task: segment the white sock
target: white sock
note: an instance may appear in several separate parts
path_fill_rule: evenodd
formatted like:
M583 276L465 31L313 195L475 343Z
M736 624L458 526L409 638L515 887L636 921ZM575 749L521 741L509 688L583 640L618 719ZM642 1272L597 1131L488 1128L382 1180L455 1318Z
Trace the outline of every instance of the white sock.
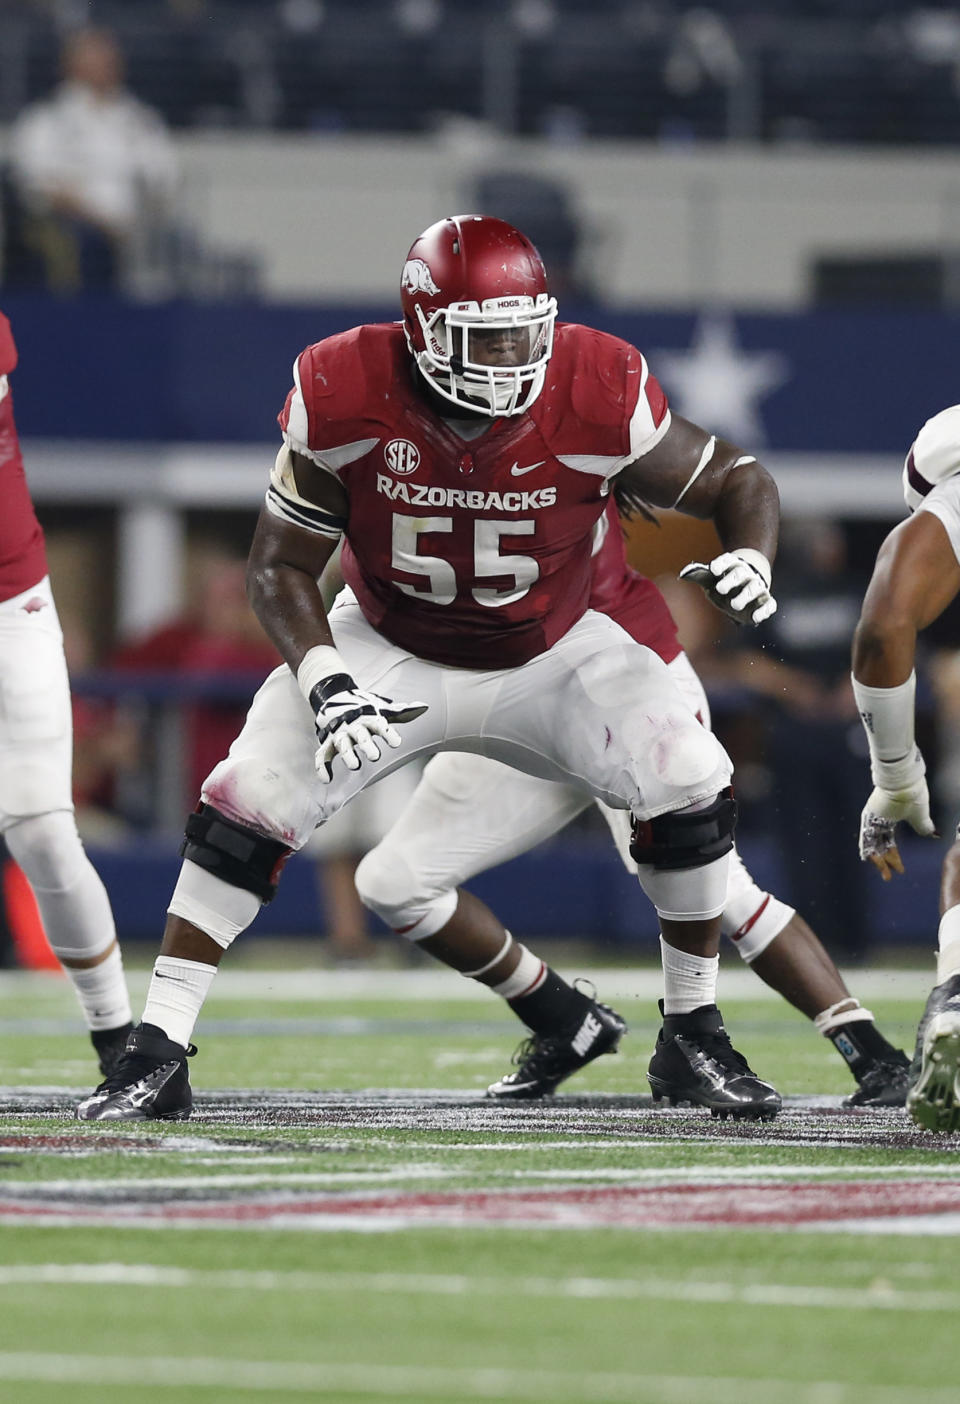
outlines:
M161 955L156 960L141 1021L161 1028L168 1038L187 1048L198 1016L217 970L216 966Z
M101 1030L118 1028L132 1021L132 1014L119 947L114 945L108 956L97 965L82 969L65 966L64 970L78 995L89 1030Z
M716 1003L719 956L709 957L700 957L670 946L661 936L660 941L664 980L664 1014L688 1014L699 1007Z
M960 973L960 904L948 909L941 918L938 935L937 982L939 984Z
M547 967L541 959L533 954L523 945L518 945L517 949L520 953L520 960L513 972L502 982L489 988L506 1000L513 1000L531 994L543 983L547 973Z

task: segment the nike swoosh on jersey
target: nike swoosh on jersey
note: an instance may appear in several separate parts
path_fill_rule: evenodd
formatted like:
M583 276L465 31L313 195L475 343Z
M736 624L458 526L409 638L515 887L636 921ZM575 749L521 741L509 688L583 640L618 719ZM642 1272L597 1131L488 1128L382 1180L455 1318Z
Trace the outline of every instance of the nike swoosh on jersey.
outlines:
M510 471L512 476L521 476L526 474L543 465L546 461L546 459L532 465L521 467L515 462Z

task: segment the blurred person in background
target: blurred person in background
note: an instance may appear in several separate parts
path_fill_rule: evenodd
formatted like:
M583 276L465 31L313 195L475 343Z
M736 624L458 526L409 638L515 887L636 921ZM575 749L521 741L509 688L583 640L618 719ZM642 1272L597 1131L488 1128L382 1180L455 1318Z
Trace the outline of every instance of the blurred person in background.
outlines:
M414 795L383 840L361 861L356 878L361 897L388 925L432 956L499 992L496 969L514 939L491 910L473 894L459 889L466 881L551 837L593 803L589 793L522 774L485 757L450 751L432 758ZM859 1085L846 1101L849 1106L903 1106L906 1096L909 1059L882 1036L870 1012L852 996L827 951L797 911L757 885L734 849L722 929L748 967L812 1021L817 1031L834 1043ZM639 642L653 649L666 663L696 716L709 728L710 711L706 693L682 644L666 601L654 583L628 567L620 522L613 502L607 510L608 531L594 557L591 607L606 613ZM579 1050L574 1031L559 1018L541 1023L515 1053L515 1068L490 1086L487 1094L498 1099L529 1099L546 1095L596 1056L594 1049ZM683 608L683 623L699 658L716 654L710 617L737 628L711 607L702 591L682 583L673 594ZM598 803L626 867L631 871L629 813ZM720 660L712 674L732 681L740 667L734 655L729 671ZM510 1002L515 1014L524 1019L523 1000Z
M84 850L75 822L71 789L72 736L70 691L61 630L48 576L44 538L29 495L15 423L9 378L17 365L17 353L9 322L0 312L0 466L4 508L0 524L0 828L10 854L26 877L35 896L47 940L74 986L104 1075L114 1067L131 1029L131 1009L107 891Z
M122 672L140 671L209 682L214 694L208 699L183 701L182 707L186 769L184 780L190 795L198 794L203 779L224 753L242 725L251 698L265 677L281 660L250 607L245 590L245 562L215 551L201 557L187 608L182 614L119 646L109 655L109 665Z
M863 593L863 578L848 567L846 536L840 524L820 518L784 520L778 564L778 612L753 639L738 639L732 647L732 671L743 687L765 699L764 742L768 765L775 782L770 798L771 823L785 871L787 900L802 904L828 949L847 961L861 962L870 952L872 934L868 926L865 875L847 841L859 820L858 777L862 774L863 742L849 676L849 648Z
M124 85L124 60L118 41L107 28L83 28L67 36L61 53L62 82L48 98L29 105L13 122L10 133L11 180L16 204L14 219L21 255L29 255L40 270L41 282L52 292L113 291L121 285L128 253L139 230L169 223L179 176L173 142L160 115L134 97ZM16 268L8 270L8 286L16 280Z
M916 654L918 634L935 622L960 593L960 407L949 407L925 422L907 456L903 472L904 496L911 515L888 535L880 549L857 624L852 651L853 689L869 748L872 791L861 813L859 851L861 859L876 868L884 882L905 871L896 836L897 823L906 823L920 836L935 836L924 760L915 736ZM942 864L936 977L919 1024L907 1108L918 1125L936 1132L960 1131L960 829Z
M287 857L355 795L402 765L447 748L477 752L546 778L574 783L634 815L631 856L661 920L665 1018L647 1074L656 1097L691 1100L719 1115L770 1118L782 1100L733 1047L715 1002L720 928L736 814L727 756L696 718L662 660L589 604L592 553L603 533L610 490L624 503L651 503L713 520L724 550L700 572L713 600L744 622L757 624L777 607L769 588L780 512L775 484L757 459L675 414L638 349L592 328L560 323L537 250L518 229L489 216L454 216L437 222L413 242L401 274L402 322L357 327L308 347L295 362L293 387L279 418L283 437L250 554L248 586L257 613L287 662L264 683L230 752L205 781L198 811L188 820L182 866L144 1011L119 1067L76 1110L81 1120L180 1119L190 1114L189 1039L223 954L270 898ZM581 1051L613 1047L624 1031L621 1016L561 979L521 946L504 946L486 972L533 1028L551 1007ZM347 583L328 619L317 581L343 536Z

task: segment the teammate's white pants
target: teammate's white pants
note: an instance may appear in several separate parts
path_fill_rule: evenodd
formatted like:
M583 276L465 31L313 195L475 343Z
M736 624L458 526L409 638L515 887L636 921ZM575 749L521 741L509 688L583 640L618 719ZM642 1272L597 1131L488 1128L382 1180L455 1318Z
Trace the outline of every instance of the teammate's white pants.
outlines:
M313 768L316 739L312 713L287 667L275 670L257 692L242 732L202 787L202 798L228 817L299 850L317 824L332 816L353 796L409 760L441 751L468 752L507 764L529 775L574 786L582 794L645 819L712 799L731 782L731 765L721 745L698 722L663 661L604 615L590 611L550 649L520 667L494 671L468 671L428 663L387 642L366 622L349 590L340 596L329 617L335 642L359 685L395 699L425 701L429 708L419 719L399 727L402 747L352 773L337 759L331 784L321 784ZM726 889L726 858L686 872L681 900L687 919L720 913Z
M590 795L571 787L543 782L481 757L450 752L431 759L415 793L386 836L360 863L356 880L361 899L393 929L415 941L425 939L443 928L457 907L457 888L479 873L514 858L555 834L591 803ZM735 852L731 857L722 926L748 964L760 954L789 921L795 910L759 889ZM680 655L668 668L693 712L709 727L709 707L701 683L685 655ZM630 812L600 804L627 869L636 873L636 863L629 854Z
M62 961L84 962L101 957L115 945L115 927L106 890L84 851L72 812L72 711L62 635L49 581L46 577L28 591L0 603L0 832L35 893L43 925L52 949ZM67 969L92 1029L113 1028L129 1021L130 1010L118 952L94 967Z

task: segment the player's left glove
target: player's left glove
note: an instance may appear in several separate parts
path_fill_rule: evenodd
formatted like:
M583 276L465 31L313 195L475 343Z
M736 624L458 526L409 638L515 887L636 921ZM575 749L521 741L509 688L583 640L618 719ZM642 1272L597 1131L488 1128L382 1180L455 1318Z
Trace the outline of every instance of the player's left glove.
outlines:
M906 822L920 836L935 836L936 832L930 813L930 800L922 757L917 749L912 760L913 773L897 789L874 788L861 814L859 848L861 860L870 861L879 871L884 881L889 881L894 873L904 874L905 869L895 840L895 829L898 822Z
M401 738L394 725L412 721L427 711L427 705L419 703L397 703L381 695L360 689L348 673L335 673L319 682L310 690L309 701L314 713L318 739L315 763L319 778L328 784L332 777L332 762L338 754L350 770L359 770L362 756L373 762L378 761L382 753L377 741L381 740L393 749L401 746Z
M759 624L776 612L777 604L770 592L771 568L769 561L762 553L751 548L741 548L721 554L708 563L692 562L679 571L679 579L690 580L700 585L713 605L739 624Z

